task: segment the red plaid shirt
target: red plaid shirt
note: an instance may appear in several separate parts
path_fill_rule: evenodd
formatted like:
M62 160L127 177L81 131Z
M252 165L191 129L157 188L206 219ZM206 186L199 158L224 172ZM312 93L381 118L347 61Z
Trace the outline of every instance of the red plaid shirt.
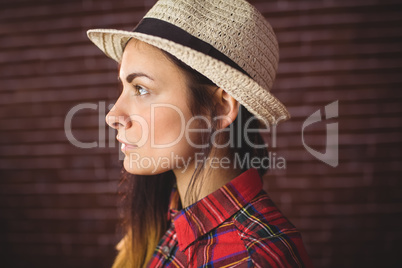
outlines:
M174 190L171 197L171 207L168 219L172 219L170 227L159 243L147 267L312 267L311 262L305 250L300 234L295 228L281 213L262 188L262 181L256 169L249 169L221 188L192 205L180 211L173 207L178 201L178 192Z

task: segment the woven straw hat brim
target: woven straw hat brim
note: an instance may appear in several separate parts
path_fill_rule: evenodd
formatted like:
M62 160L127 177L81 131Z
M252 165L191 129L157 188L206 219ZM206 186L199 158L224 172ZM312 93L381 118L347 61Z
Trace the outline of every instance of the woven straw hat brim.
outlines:
M132 38L134 38L154 46L167 52L173 55L208 78L218 86L228 93L259 119L266 123L275 125L290 118L290 114L282 103L269 92L248 76L226 64L209 56L190 48L162 38L142 33L110 29L94 29L87 32L89 39L105 53L109 57L120 63L125 44Z

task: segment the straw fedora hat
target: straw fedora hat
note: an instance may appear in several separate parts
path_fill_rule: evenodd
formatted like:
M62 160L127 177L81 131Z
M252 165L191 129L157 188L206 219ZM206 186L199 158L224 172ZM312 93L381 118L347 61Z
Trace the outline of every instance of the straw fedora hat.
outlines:
M125 46L130 39L134 38L152 45L173 55L209 79L227 92L254 115L266 123L275 124L291 117L282 103L270 93L276 74L279 57L278 43L272 28L262 15L251 5L244 0L159 0L143 18L133 31L126 31L110 29L94 29L87 32L88 38L109 57L120 63Z

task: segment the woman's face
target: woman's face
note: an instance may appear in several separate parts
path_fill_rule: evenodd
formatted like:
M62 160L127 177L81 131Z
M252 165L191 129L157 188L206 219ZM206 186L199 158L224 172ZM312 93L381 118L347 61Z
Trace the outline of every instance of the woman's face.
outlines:
M183 168L194 158L195 148L188 143L189 138L195 143L194 132L186 132L187 124L192 117L188 104L188 90L185 78L185 74L158 49L141 41L131 40L127 45L123 54L119 75L123 88L122 92L113 108L106 117L107 124L118 130L117 138L122 145L121 149L125 155L124 166L129 173L143 175L158 174L170 170Z

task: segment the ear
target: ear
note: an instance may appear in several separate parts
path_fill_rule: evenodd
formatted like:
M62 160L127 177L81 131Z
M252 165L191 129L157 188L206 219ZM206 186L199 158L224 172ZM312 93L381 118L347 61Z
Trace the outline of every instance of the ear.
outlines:
M237 100L236 100L230 95L227 92L220 88L218 88L215 93L216 99L215 98L216 102L215 104L217 113L218 113L218 118L220 122L219 127L221 129L223 129L230 125L236 118L238 114L239 106L240 105Z

